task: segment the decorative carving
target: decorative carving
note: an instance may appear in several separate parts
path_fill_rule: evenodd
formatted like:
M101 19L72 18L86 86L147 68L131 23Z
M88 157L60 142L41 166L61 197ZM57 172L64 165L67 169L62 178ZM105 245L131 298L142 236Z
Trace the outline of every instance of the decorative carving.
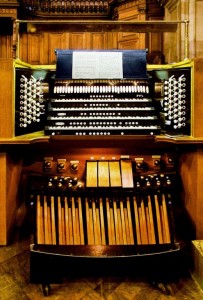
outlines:
M1 5L6 6L12 5L11 6L18 4L18 1L16 0L0 0L0 6L3 6Z
M3 15L11 15L16 14L16 9L8 8L0 8L0 14Z
M8 17L16 19L17 17L17 11L18 1L16 0L0 0L0 17Z
M0 0L0 17L1 23L0 25L1 29L0 36L1 34L5 36L8 42L9 48L6 52L5 56L8 57L12 56L12 58L15 58L17 49L15 30L15 20L17 19L17 15L18 1L16 0ZM12 36L12 39L9 37Z
M111 9L114 1L104 0L75 0L77 1L69 0L60 1L52 0L46 0L42 1L38 0L20 0L19 2L21 7L26 15L32 15L44 17L49 17L53 18L54 17L73 18L77 17L84 18L89 17L87 18L94 17L109 17L111 14Z
M16 59L18 48L18 38L19 24L15 22L13 22L13 36L12 51L12 58Z

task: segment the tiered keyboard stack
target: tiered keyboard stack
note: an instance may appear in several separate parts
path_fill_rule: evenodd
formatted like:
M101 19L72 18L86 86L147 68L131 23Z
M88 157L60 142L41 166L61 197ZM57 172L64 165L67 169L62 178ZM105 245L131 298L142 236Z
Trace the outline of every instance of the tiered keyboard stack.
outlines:
M55 80L53 87L53 91L48 108L48 115L45 130L45 134L50 135L75 135L82 136L86 135L90 136L127 135L134 135L138 134L149 135L159 134L160 130L158 114L157 114L153 100L150 96L150 87L148 79L101 80L97 79L91 80L86 80L72 79L70 80Z

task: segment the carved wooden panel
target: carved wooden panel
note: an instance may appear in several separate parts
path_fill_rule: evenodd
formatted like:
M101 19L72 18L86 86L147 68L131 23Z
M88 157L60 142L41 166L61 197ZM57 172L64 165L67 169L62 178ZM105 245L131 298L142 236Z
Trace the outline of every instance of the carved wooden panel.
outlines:
M88 39L88 34L82 33L70 33L70 49L87 49L87 44L90 44L88 43L89 37Z
M56 60L55 51L55 49L68 49L69 47L69 34L64 32L53 33L51 32L46 34L48 39L47 47L48 61L45 63L50 64L55 64Z
M12 58L12 36L0 35L0 58Z
M17 17L17 9L15 8L9 8L8 6L4 6L3 3L0 3L0 16L3 17L8 17L14 19L18 18Z
M28 34L28 43L27 47L28 55L28 59L29 63L34 64L40 64L43 60L44 45L43 40L43 34L37 33L35 34Z
M119 33L118 36L118 49L145 49L145 36L144 34L136 33Z
M91 40L90 49L94 49L96 50L103 49L107 49L107 34L105 33L92 33L91 36Z
M19 57L22 61L27 62L28 62L28 35L26 34L22 34L20 37L20 39L19 48L17 52L19 52L18 55L19 53Z
M73 32L75 33L61 32L40 32L38 33L22 34L20 40L20 59L24 61L34 65L39 64L55 64L56 60L55 53L55 49L76 49L80 50L85 49L89 50L92 49L96 50L103 49L117 49L117 33L102 33L98 32L88 33L81 33Z
M7 17L2 17L1 10L0 13L0 58L12 58L13 37L13 22L11 18ZM6 12L6 9L5 10Z
M88 1L80 0L74 1L70 0L60 1L53 1L45 0L41 1L25 0L19 0L22 12L22 13L28 16L46 18L62 18L60 19L69 18L76 18L80 17L84 18L106 18L110 16L110 5L112 5L115 0L111 1L101 0L100 1L94 0Z
M141 14L145 13L146 4L144 0L141 2L138 0L134 0L136 1L126 1L126 4L124 1L120 6L119 4L118 11L118 19L121 20L128 20L129 18L132 19L133 17L136 18ZM142 7L142 11L141 9Z
M163 33L159 32L155 33L155 32L151 33L148 33L147 36L147 45L146 45L150 53L154 52L154 51L163 53ZM159 19L161 18L157 18L153 17L154 18L150 18L150 20L155 21L161 20Z
M108 32L107 35L107 45L108 49L118 49L118 33L116 32Z
M33 64L55 64L56 59L55 56L55 49L92 49L96 50L103 49L144 49L148 47L149 51L156 50L162 50L162 35L157 33L151 34L149 37L149 41L146 41L146 34L137 32L108 32L95 30L92 28L87 32L77 32L77 30L67 31L65 26L62 24L52 26L48 24L43 24L35 26L30 24L20 26L19 58L24 61ZM136 0L131 0L133 1L120 2L117 7L118 15L118 20L131 21L145 21L147 12L146 7L146 1ZM2 40L3 47L0 46L0 57L12 57L12 42L7 36L7 40ZM0 35L0 41L4 38ZM153 18L154 14L150 16Z
M55 48L80 49L141 49L148 48L150 52L155 50L162 51L162 41L163 35L161 34L155 33L148 35L141 33L104 32L106 31L97 32L90 29L90 32L77 32L77 30L68 33L63 25L54 25L54 28L46 24L42 24L39 26L40 30L34 31L27 31L26 26L30 27L27 25L19 25L25 29L20 30L20 52L18 57L24 61L33 64L51 64L55 63L55 56L54 52ZM161 9L156 0L148 2L144 0L132 0L130 1L118 1L115 8L118 16L118 20L135 21L155 20L155 18L160 19L158 14L163 14L163 6ZM5 33L6 28L12 28L12 26L4 26L5 39L0 33L0 57L8 58L12 56L12 50L13 44L10 36ZM0 17L4 16L5 19L15 18L17 15L17 8L10 7L8 12L4 10L0 13ZM5 13L10 18L5 18ZM18 2L16 0L16 7Z
M143 8L142 6L143 11L139 12L140 6L139 1L134 1L121 5L118 9L119 20L132 21L144 21L145 19L145 1L142 1ZM118 32L118 49L145 49L145 34L141 33L129 33L125 32L125 33L120 32L119 34Z

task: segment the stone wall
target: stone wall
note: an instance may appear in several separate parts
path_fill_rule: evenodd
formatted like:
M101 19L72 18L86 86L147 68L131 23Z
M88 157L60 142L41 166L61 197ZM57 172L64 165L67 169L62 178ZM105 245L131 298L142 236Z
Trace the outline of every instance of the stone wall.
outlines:
M165 5L165 20L176 21L182 21L187 20L189 21L188 30L188 36L186 36L186 23L181 23L178 27L177 34L171 33L165 33L164 42L164 52L166 56L166 61L169 63L180 61L186 58L203 57L203 33L202 29L203 23L203 0L169 0ZM188 49L186 49L186 40L188 37Z

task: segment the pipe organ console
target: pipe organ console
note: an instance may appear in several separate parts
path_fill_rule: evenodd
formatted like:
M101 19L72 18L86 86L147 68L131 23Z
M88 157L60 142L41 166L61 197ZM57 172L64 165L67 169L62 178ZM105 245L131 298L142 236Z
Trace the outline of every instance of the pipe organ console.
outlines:
M200 135L199 129L195 127L193 113L199 111L193 101L192 87L193 65L187 61L174 65L146 66L146 51L97 51L100 59L104 54L107 61L101 61L90 51L81 51L83 59L76 61L75 51L65 50L56 50L57 60L56 66L45 66L35 67L17 63L15 70L15 141L23 142L23 138L37 132L43 135L43 139L29 145L32 152L26 152L22 169L22 180L26 190L26 200L31 224L30 277L32 283L42 283L46 295L48 284L61 281L65 273L81 272L81 263L87 273L90 269L104 272L103 267L107 264L106 272L124 270L133 273L141 265L141 269L148 268L153 275L162 277L164 268L164 275L177 270L184 242L180 234L179 225L183 220L184 208L181 196L182 185L178 158L176 159L177 145L165 142L168 137L187 138ZM152 144L158 136L163 137L162 143ZM97 64L102 72L98 75ZM110 55L116 55L116 60Z
M146 53L140 54L138 50L138 59L135 55L136 51L122 51L123 57L123 77L119 79L112 78L108 79L92 78L73 78L72 69L72 63L74 51L57 50L58 62L56 72L52 70L36 70L20 68L16 70L16 116L15 135L20 135L43 129L46 135L158 135L163 133L174 135L191 135L191 118L190 113L191 109L191 68L184 67L172 68L157 68L153 70L146 70Z

